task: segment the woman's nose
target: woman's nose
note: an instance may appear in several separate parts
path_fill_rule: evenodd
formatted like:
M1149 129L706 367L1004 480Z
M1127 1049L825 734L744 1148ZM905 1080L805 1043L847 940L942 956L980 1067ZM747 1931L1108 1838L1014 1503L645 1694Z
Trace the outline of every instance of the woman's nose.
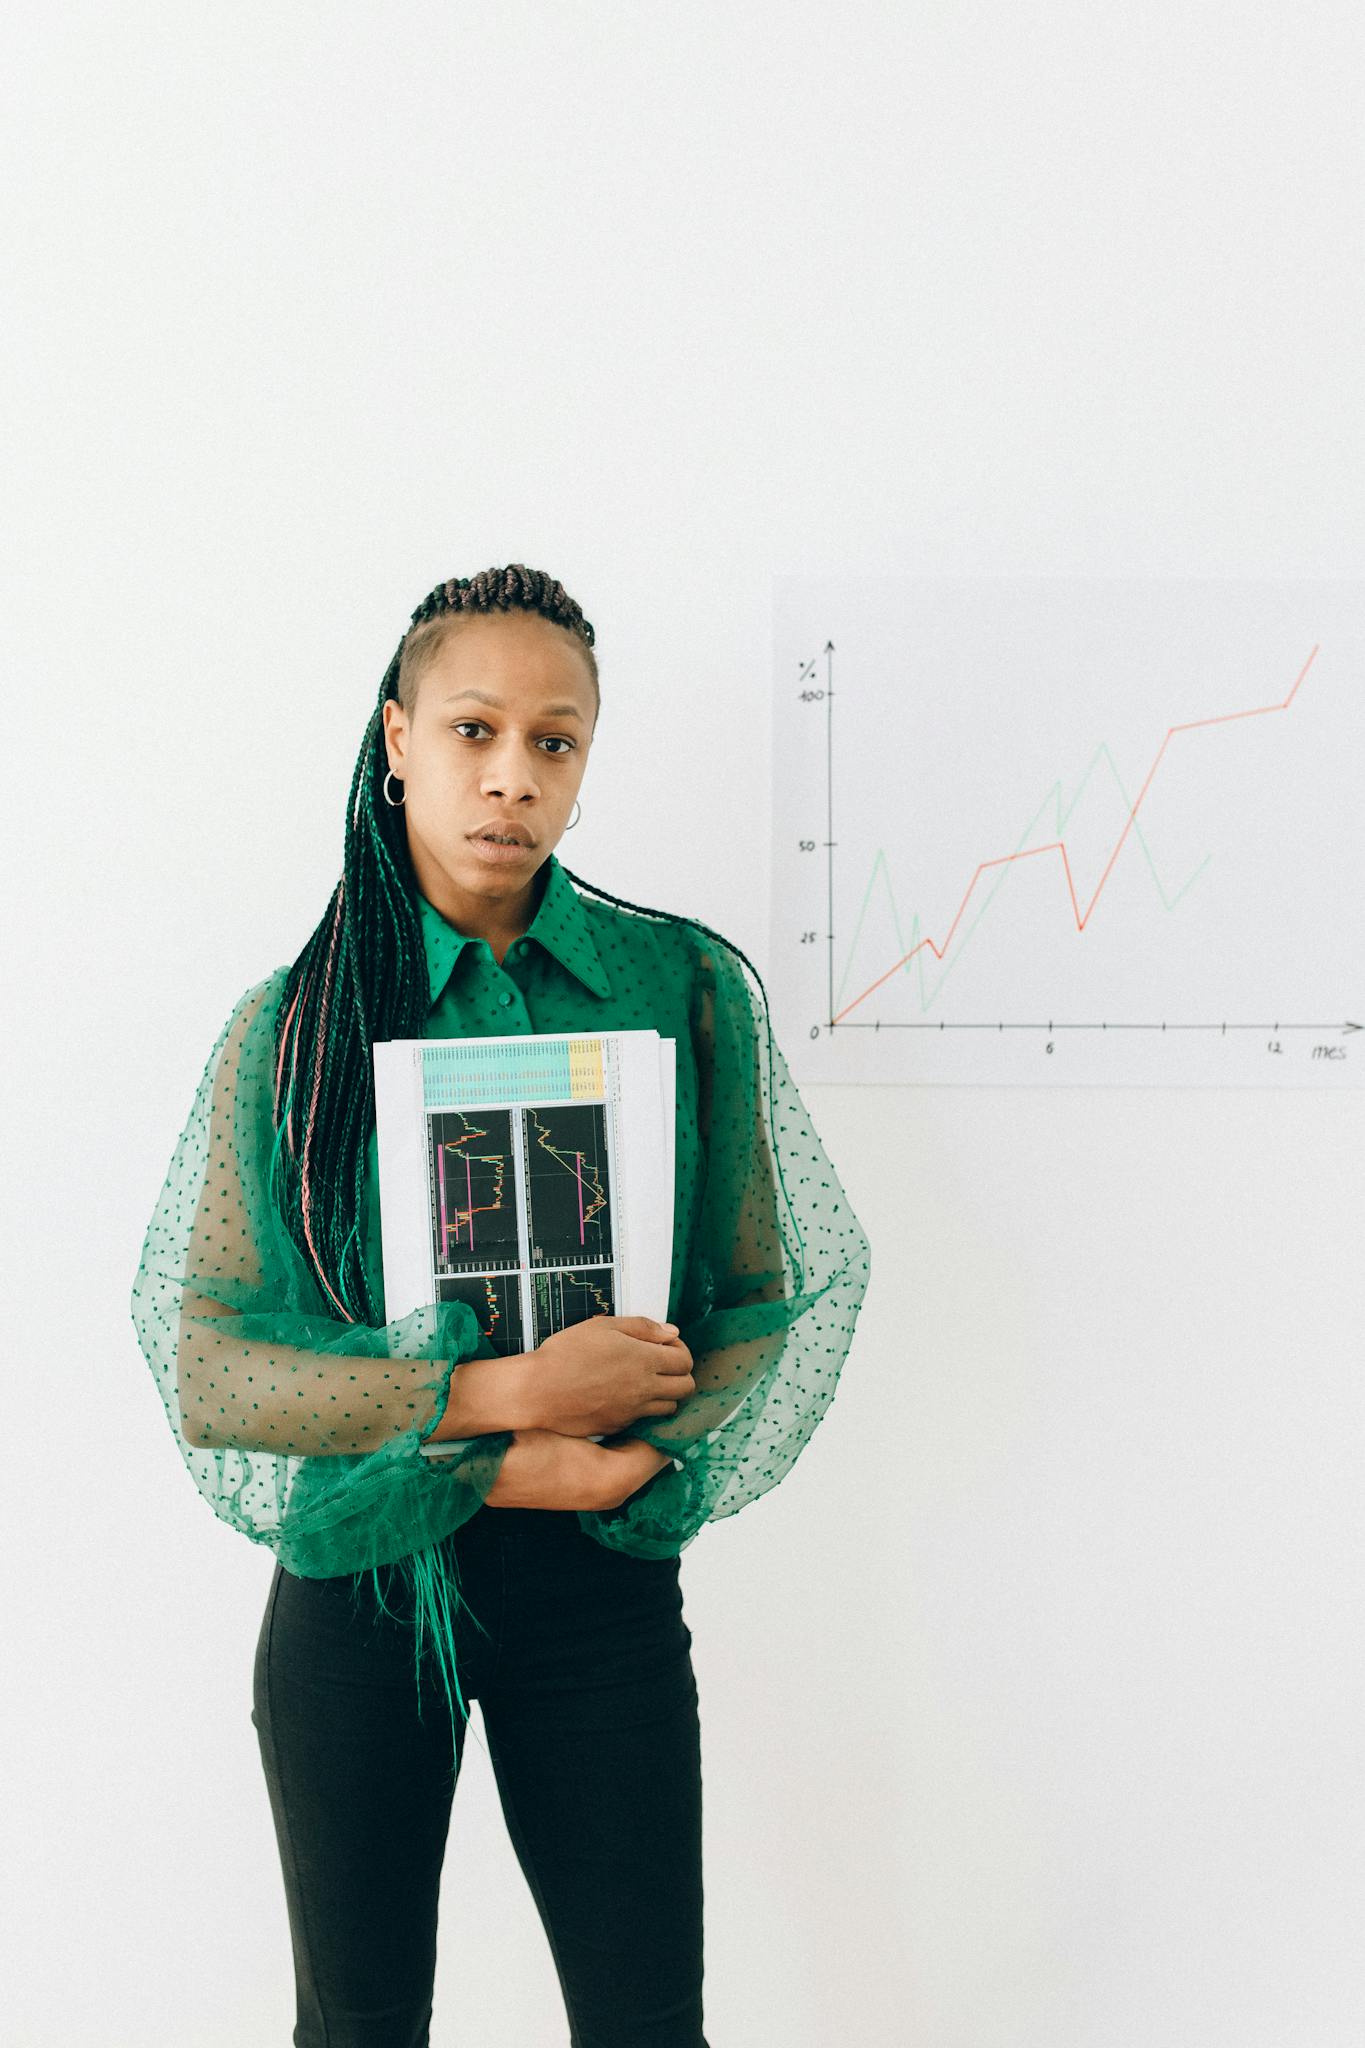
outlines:
M507 749L500 756L487 760L482 787L486 795L515 798L538 793L538 783L532 765L521 750Z

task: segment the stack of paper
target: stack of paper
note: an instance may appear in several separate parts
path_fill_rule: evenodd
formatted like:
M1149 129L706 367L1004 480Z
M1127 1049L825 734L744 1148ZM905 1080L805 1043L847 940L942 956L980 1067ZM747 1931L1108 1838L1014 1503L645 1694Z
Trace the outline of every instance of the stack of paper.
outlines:
M667 1317L672 1264L676 1046L653 1030L392 1040L373 1045L385 1310L390 1322L436 1301L466 1300L497 1355L529 1352L554 1331L597 1314Z

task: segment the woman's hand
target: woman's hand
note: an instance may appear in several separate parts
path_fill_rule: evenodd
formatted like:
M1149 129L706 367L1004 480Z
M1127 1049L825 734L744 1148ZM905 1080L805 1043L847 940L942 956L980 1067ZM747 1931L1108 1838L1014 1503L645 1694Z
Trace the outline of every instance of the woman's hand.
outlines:
M490 1507L532 1507L545 1509L599 1511L619 1506L671 1458L643 1441L633 1439L616 1446L604 1446L546 1429L515 1430L484 1504Z
M643 1316L616 1317L596 1315L553 1333L528 1354L526 1381L537 1427L578 1438L610 1434L645 1416L673 1415L681 1401L695 1390L691 1354L674 1327Z

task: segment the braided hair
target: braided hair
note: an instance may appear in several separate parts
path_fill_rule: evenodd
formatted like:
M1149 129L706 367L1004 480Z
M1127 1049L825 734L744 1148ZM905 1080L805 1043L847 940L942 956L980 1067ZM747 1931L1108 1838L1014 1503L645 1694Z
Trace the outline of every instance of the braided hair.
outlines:
M318 924L287 974L274 1022L274 1198L282 1220L339 1319L377 1325L380 1312L365 1271L360 1236L369 1135L375 1112L371 1043L422 1035L430 1001L415 878L401 809L382 799L387 760L382 706L394 698L411 714L421 677L460 615L521 608L569 629L583 644L595 693L599 688L594 629L560 582L515 563L437 585L418 606L385 674L361 744L349 794L341 877ZM574 885L618 906L705 931L755 970L740 949L699 921L631 902L585 881L564 869Z

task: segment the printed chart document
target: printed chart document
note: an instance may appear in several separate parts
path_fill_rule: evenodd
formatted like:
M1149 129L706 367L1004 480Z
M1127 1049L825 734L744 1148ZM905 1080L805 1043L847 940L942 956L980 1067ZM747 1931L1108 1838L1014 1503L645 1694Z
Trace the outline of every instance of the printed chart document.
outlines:
M390 1321L437 1302L464 1300L474 1309L481 1333L499 1356L532 1350L552 1332L597 1314L666 1317L672 1266L676 1044L651 1029L600 1033L404 1039L373 1044L385 1307ZM426 1456L449 1455L455 1445L424 1444Z

